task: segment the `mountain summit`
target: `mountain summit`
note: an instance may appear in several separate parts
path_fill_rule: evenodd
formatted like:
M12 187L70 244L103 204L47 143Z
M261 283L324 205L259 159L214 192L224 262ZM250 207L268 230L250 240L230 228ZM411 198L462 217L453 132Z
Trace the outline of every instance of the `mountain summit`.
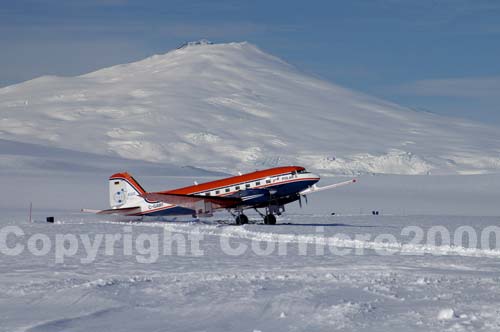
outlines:
M250 170L284 164L299 164L324 174L390 173L403 174L467 174L500 171L500 137L498 129L461 120L419 112L371 97L304 74L292 66L248 43L213 44L208 42L191 43L162 55L155 55L137 62L114 66L76 77L59 77L47 76L0 89L0 138L25 143L34 143L60 148L152 162L191 166L229 172Z

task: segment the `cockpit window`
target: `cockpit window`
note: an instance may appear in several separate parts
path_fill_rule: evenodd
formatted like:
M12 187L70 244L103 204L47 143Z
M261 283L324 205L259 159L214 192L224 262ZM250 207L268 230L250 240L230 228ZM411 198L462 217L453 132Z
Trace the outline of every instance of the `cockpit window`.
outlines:
M307 171L304 169L302 170L298 170L297 173L300 174L304 174L311 173Z

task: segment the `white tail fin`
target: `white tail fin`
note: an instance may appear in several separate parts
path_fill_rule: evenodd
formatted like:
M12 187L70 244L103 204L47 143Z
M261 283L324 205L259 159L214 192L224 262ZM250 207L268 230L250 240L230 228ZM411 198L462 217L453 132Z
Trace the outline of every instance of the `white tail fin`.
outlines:
M112 175L109 179L109 200L111 208L125 208L139 205L139 204L145 200L139 196L147 193L134 178L128 173L124 172L125 173L117 173Z

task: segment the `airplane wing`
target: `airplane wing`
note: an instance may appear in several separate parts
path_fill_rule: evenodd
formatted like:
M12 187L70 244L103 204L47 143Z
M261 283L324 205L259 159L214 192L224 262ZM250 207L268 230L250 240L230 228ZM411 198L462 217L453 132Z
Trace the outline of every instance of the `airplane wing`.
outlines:
M130 207L128 208L118 208L114 209L100 210L82 209L81 211L83 212L99 214L109 214L128 215L142 212L140 207Z
M213 209L222 208L229 208L237 205L242 203L242 199L234 197L219 197L196 195L165 194L161 193L146 193L141 196L149 200L154 201L158 201L176 205L187 208L197 210L200 203L210 203Z
M350 184L357 182L356 178L351 180L342 182L334 184L321 187L314 185L304 190L299 193L301 195L306 195L312 193L321 191L331 189Z

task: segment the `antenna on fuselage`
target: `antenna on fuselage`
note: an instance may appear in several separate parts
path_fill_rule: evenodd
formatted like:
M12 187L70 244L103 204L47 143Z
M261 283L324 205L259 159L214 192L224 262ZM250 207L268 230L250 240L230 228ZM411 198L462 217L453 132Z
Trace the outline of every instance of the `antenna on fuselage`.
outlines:
M196 181L194 181L194 185L198 185L198 182Z

